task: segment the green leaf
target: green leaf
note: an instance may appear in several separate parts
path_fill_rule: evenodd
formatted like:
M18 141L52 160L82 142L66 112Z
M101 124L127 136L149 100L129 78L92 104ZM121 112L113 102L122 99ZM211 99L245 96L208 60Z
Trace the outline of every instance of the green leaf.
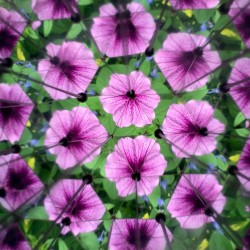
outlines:
M43 26L44 36L47 37L51 32L53 25L53 21L51 20L46 20L45 22L44 20Z
M234 127L238 126L240 124L246 119L242 112L239 112L235 118L234 121Z
M150 61L145 59L140 66L139 69L141 71L145 74L143 75L147 75L145 76L149 75L150 71Z
M64 241L60 238L58 240L58 244L59 250L68 250L69 249Z
M34 207L29 210L27 217L27 219L35 219L33 220L37 219L48 220L48 216L44 207L42 206L36 206L38 207Z
M215 9L210 9L212 10L194 10L193 12L195 17L198 22L202 24L203 23L209 20L215 12Z
M157 186L153 191L148 197L148 198L151 203L153 207L157 207L158 203L158 199L159 199L161 195L161 191L159 186Z
M114 182L111 182L106 179L103 180L103 185L104 189L108 195L111 199L117 199L118 197L118 193Z
M90 232L92 233L88 233L80 234L79 238L80 238L81 245L85 250L92 249L99 249L99 242L97 237L94 233Z
M210 238L209 243L209 249L212 250L233 250L233 249L232 245L231 245L229 240L224 235L220 234L217 232L213 232Z
M89 5L94 3L94 0L79 0L79 5Z

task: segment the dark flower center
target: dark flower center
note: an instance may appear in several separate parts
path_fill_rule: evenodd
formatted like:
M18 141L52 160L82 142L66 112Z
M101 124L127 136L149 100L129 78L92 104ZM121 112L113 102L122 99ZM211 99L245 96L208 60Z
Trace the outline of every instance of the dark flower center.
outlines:
M198 197L198 195L194 192L190 193L185 197L186 202L192 205L192 211L189 212L199 212L204 211L205 207L206 207L205 202L204 203L200 197Z
M131 16L131 14L129 10L124 10L126 11L121 11L117 13L116 14L115 16L118 21L125 20L130 20Z
M17 108L13 107L19 104L15 104L10 102L5 101L1 101L0 104L1 109L0 110L0 115L2 116L4 121L6 121L10 119L11 117L15 117L18 116L19 118L19 114L18 111L19 107L15 107Z
M19 228L13 227L11 227L8 231L3 240L3 245L7 246L13 249L17 249L17 248L20 243L20 242L24 240L24 238L22 234L18 229Z
M127 92L126 95L128 97L131 99L135 99L136 95L134 90L131 90Z
M141 176L140 172L136 172L132 173L132 179L135 180L140 181L141 180Z
M7 29L3 29L1 30L0 31L0 49L7 49L11 50L14 46L16 42L17 38L17 35L12 34L12 32L11 32Z
M65 137L63 138L58 142L63 146L66 147L69 145L69 141L67 137Z
M202 127L198 129L198 131L199 135L204 136L208 136L208 129L206 127Z
M118 12L115 17L117 22L117 25L115 30L118 39L129 39L127 38L135 39L136 37L136 29L131 20L131 14L129 10L125 10L125 11Z
M3 188L0 188L0 198L5 198L7 193L5 188L1 187Z
M69 226L71 223L71 219L68 217L66 217L62 219L61 223L65 226Z
M128 228L127 242L131 245L135 246L139 249L145 249L147 245L150 240L150 236L147 231L147 227L146 227L143 225L138 225L138 227L140 228L136 229L136 225L133 226L135 227L132 227Z
M50 59L50 63L56 66L58 66L60 63L60 58L56 56L55 56Z
M66 212L71 215L75 217L79 217L80 216L82 211L85 209L85 205L84 204L81 200L81 196L80 198L77 198L77 200L72 202L72 204L67 208Z
M8 176L7 185L10 189L11 188L18 190L23 190L25 189L34 183L34 181L32 177L28 172L26 169L22 168L17 171L19 172L15 172L15 170L10 169Z

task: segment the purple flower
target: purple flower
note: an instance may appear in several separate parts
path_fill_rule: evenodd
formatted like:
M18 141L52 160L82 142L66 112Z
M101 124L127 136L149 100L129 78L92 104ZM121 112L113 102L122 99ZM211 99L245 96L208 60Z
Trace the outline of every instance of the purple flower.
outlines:
M249 0L234 0L230 8L229 15L231 18L235 26L242 38L248 48L250 48L250 25L249 27L250 19L250 4Z
M250 116L250 93L249 89L250 79L250 73L249 69L250 59L248 58L241 58L235 61L235 63L228 81L228 85L233 84L238 82L239 83L235 85L230 87L229 94L230 94L241 111L249 120Z
M167 207L168 210L172 216L177 219L180 224L181 228L189 228L191 229L198 228L207 223L215 221L212 215L211 217L212 207L217 213L221 213L226 202L226 199L221 193L223 186L221 186L213 175L197 174L184 174L181 178L177 186Z
M37 14L40 20L57 19L67 18L71 17L72 14L70 9L71 8L74 12L77 12L77 7L78 0L66 0L68 1L60 0L32 0L32 7L33 11ZM67 2L70 7L70 8L65 4Z
M17 224L13 224L0 231L0 249L3 250L31 250L31 248L29 244L25 238L24 237Z
M250 139L249 137L243 149L243 151L241 155L237 165L237 169L239 173L237 176L239 180L243 186L247 191L250 191L250 183L249 179L250 173ZM245 175L248 178L244 178ZM244 176L241 176L242 175Z
M0 141L4 140L8 140L13 143L21 138L22 134L28 120L33 108L33 103L18 84L9 85L7 84L0 84Z
M117 126L122 127L127 127L131 125L134 125L138 127L142 127L148 124L151 124L155 116L154 110L158 105L160 98L156 92L151 89L151 84L150 79L145 76L142 72L133 71L130 75L118 74L112 74L110 79L109 86L103 89L100 99L103 105L104 110L108 113L112 114L115 122Z
M243 239L243 250L249 250L250 248L250 230L249 228L245 235Z
M139 220L133 219L121 219L113 221L112 231L110 239L110 245L109 243L110 250L121 250L125 249L130 250L134 250L138 249L147 250L156 249L155 247L157 246L157 250L164 250L166 246L166 241L161 225L155 220L150 219L146 220L140 219ZM169 240L172 241L173 237L170 231L166 228Z
M48 54L52 58L41 60L38 65L38 71L41 76L42 80L49 85L72 93L77 94L81 93L85 91L92 80L98 68L98 67L93 58L93 53L82 44L78 42L63 42L63 45L57 45L50 43L46 48ZM53 99L64 99L70 96L70 95L61 91L45 86L45 88Z
M154 140L150 138L146 138L145 136L139 136L134 139L130 138L124 138L119 140L117 144L113 153L109 154L106 164L105 169L106 175L109 180L116 182L116 186L118 190L118 194L123 197L135 192L136 190L136 180L137 182L137 192L139 196L145 195L149 195L153 190L159 183L159 176L163 175L165 169L167 164L163 156L160 152L160 147L158 143Z
M165 77L168 81L172 89L177 92L180 91L192 91L205 85L209 78L209 73L221 65L221 60L217 51L212 51L210 46L207 42L207 38L201 35L197 35L185 33L173 33L169 34L163 45L163 49L158 50L158 51L155 55L155 61Z
M204 0L169 0L174 9L205 9L214 8L218 3L219 5L219 0L208 0L210 1Z
M198 155L198 156L211 153L216 147L216 137L225 130L225 126L219 121L213 117L214 111L212 107L208 103L204 101L197 101L191 100L184 104L172 104L169 108L163 123L162 129L165 136L168 142L172 145L172 149L177 157L181 158L184 157L189 157L193 155Z
M13 11L9 11L3 8L0 8L0 59L2 58L6 58L10 56L12 52L24 29L26 25L26 21L17 12Z
M133 2L126 5L119 5L119 9L117 9L110 3L104 5L100 7L100 16L93 19L94 23L91 29L91 33L101 52L105 54L109 57L114 57L137 54L144 52L148 46L149 42L153 35L156 26L153 18L150 14L146 12L144 8L141 4Z
M82 184L82 180L66 179L57 182L51 189L49 193L46 197L44 201L44 205L47 212L50 220L56 220L60 213L64 211L62 215L55 223L63 224L62 234L66 234L70 231L75 235L86 232L94 231L98 226L101 222L100 218L101 219L105 212L105 207L93 189L89 184L84 186L79 192L79 193L72 202L71 200L75 193L81 188ZM67 204L70 204L66 209Z
M25 161L21 159L19 155L15 154L16 155L10 154L12 155L2 156L0 159L1 166L2 164L6 164L1 167L0 178L0 203L6 210L13 211L25 204L33 204L39 197L43 188L43 184L42 183L29 167Z
M92 161L96 156L100 154L101 150L101 146L105 143L108 137L107 132L93 113L88 108L80 107L74 107L71 111L65 110L60 111L56 111L53 115L50 121L50 127L47 131L45 139L45 145L49 147L56 145L58 145L49 149L49 152L57 156L56 162L60 168L65 169L72 167L78 164L81 164Z

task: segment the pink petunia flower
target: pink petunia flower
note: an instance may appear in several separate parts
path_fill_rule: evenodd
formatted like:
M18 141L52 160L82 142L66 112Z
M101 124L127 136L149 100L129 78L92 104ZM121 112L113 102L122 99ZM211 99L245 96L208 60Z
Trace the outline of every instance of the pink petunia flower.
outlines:
M134 250L138 249L145 250L149 250L156 249L156 245L158 250L164 250L166 246L166 241L161 225L155 220L150 219L146 220L140 219L139 220L135 219L118 219L113 222L112 229L109 246L111 250L121 250L125 249L130 250ZM173 237L170 231L166 228L167 233L168 235L169 241L172 241Z
M61 0L32 0L32 7L33 11L37 14L39 19L41 20L56 19L69 18L72 16L73 12L76 13L78 12L77 7L78 0L65 0L67 1Z
M93 19L94 22L91 28L91 33L98 47L101 52L109 57L114 57L130 55L137 54L144 52L148 46L149 42L153 35L156 26L153 18L151 14L147 13L142 5L138 3L133 2L126 5L119 5L117 10L111 3L104 5L100 7L100 16Z
M155 116L154 110L158 105L160 98L156 92L151 89L151 83L149 79L141 72L133 71L130 75L118 74L112 74L109 82L109 86L103 89L100 99L103 105L104 110L108 113L112 114L115 122L117 126L121 127L125 127L133 125L140 127L151 124Z
M218 0L212 0L206 1L208 0L169 0L173 8L178 9L208 9L213 8L217 5L218 5L220 1Z
M22 16L20 16L17 12L13 11L9 11L5 9L0 7L0 59L6 58L10 56L25 27L26 23Z
M17 224L13 224L0 231L0 249L3 250L31 250L31 248L28 242L23 235Z
M173 33L169 34L163 45L162 49L158 50L154 57L155 61L172 88L175 92L188 91L186 92L192 91L205 85L209 78L209 73L221 65L221 60L217 51L212 51L210 46L207 42L207 38L202 35L197 35L186 33Z
M163 123L162 129L168 143L172 144L172 149L175 154L177 158L188 157L194 155L198 156L211 153L212 151L216 149L216 137L225 130L225 125L218 120L213 118L214 112L213 108L205 101L197 101L191 100L184 104L174 104L170 105Z
M250 24L249 26L250 20L250 4L249 0L234 0L230 8L229 15L231 18L233 22L233 23L241 36L247 47L250 48Z
M249 67L250 59L248 58L241 58L235 61L235 63L228 81L228 85L230 86L230 84L239 83L232 86L230 87L229 94L230 94L241 111L249 120L250 116L250 74Z
M250 191L250 180L249 182L250 176L250 143L249 139L250 139L249 137L245 145L242 153L240 157L239 161L237 165L237 170L238 174L236 173L237 176L239 180L243 186L247 191Z
M21 137L33 108L33 103L18 84L9 85L7 84L0 84L0 141L8 140L12 143L19 140Z
M81 164L92 161L96 156L100 154L101 150L101 146L107 141L108 135L106 130L100 123L96 116L87 108L81 107L75 107L70 111L66 110L60 111L56 111L50 121L50 127L47 131L45 139L45 146L51 147L49 150L49 152L57 156L56 162L60 168L65 169L72 167L78 164Z
M44 205L47 212L50 220L57 220L54 222L63 224L62 234L66 234L70 231L75 235L96 230L96 229L101 222L100 218L101 219L105 212L105 207L91 186L92 185L83 185L82 180L66 179L57 182L52 188L49 193L46 197L44 201ZM71 201L72 197L77 193L76 197ZM62 212L62 214L58 219L58 217Z
M109 180L116 182L116 186L118 190L118 194L123 197L128 195L137 191L138 195L149 195L153 190L159 183L159 177L163 174L166 167L167 163L163 156L160 152L160 147L158 143L154 140L150 138L143 136L139 136L134 139L130 138L124 138L119 140L117 144L113 153L109 154L106 164L105 169L106 175Z
M168 210L172 216L177 219L180 224L181 228L188 228L192 229L200 227L207 223L214 221L213 214L214 210L217 214L221 213L226 202L226 199L221 193L223 186L218 183L217 179L213 175L197 174L184 174L181 178L177 186L167 207Z
M38 65L38 71L41 76L42 80L47 84L52 86L72 93L77 94L81 93L85 91L92 80L98 68L98 67L93 57L93 53L82 44L78 42L63 42L63 45L57 45L50 43L46 48L48 55L52 58L41 60ZM69 94L45 86L45 88L53 99L64 99L70 96Z
M43 189L43 183L39 179L33 172L24 160L19 157L21 156L14 154L16 155L10 154L12 155L2 156L0 158L0 162L2 166L0 174L0 203L5 209L9 211L13 211L19 208L20 206L34 203L36 199L40 196Z

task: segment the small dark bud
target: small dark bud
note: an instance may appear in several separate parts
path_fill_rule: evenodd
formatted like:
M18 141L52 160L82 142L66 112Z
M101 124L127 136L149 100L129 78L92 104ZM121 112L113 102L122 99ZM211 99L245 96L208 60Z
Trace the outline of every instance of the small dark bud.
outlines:
M141 174L138 172L136 172L132 174L132 179L135 180L140 181L141 178Z
M196 57L200 57L203 56L203 48L201 47L197 47L194 51L194 53Z
M86 174L82 179L82 180L87 182L87 184L91 184L93 181L93 176L89 174Z
M213 210L212 209L208 207L209 208L206 208L204 212L205 214L206 215L210 217L213 216Z
M7 68L11 68L12 67L14 62L13 61L11 58L4 58L6 59L2 59L0 65Z
M10 147L15 150L12 152L14 153L20 153L21 151L21 146L17 144L14 145Z
M228 12L229 12L232 1L225 3L221 5L218 9L220 13L224 15L228 14Z
M154 48L152 48L148 47L145 51L145 53L146 57L150 57L154 55Z
M83 103L87 101L88 97L86 93L79 93L77 99L79 102Z
M160 129L156 129L154 133L155 137L158 139L162 139L164 136L164 134L162 130Z
M81 20L81 18L79 14L77 13L75 13L75 14L71 16L70 20L74 23L79 23Z
M66 217L62 219L61 223L65 226L69 226L71 223L71 219L68 217Z
M226 84L228 83L222 83L219 87L219 91L223 93L227 93L230 89L230 87Z
M236 166L232 165L230 166L229 166L227 171L228 171L229 174L235 176L237 173L238 168Z
M155 218L158 223L161 223L163 221L165 224L166 218L165 214L161 213L158 213Z

